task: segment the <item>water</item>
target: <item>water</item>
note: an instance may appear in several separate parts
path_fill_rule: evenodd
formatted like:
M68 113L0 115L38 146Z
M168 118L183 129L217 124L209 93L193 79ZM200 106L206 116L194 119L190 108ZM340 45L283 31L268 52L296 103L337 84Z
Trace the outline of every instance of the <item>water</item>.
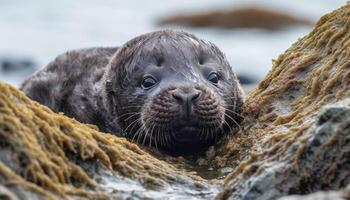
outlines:
M330 1L324 0L286 0L282 1L266 0L253 1L249 0L215 0L179 0L175 1L151 0L129 0L125 1L117 0L62 0L58 1L36 0L0 0L0 56L25 57L33 58L38 63L39 67L43 66L59 54L71 49L95 46L117 46L138 35L147 32L163 28L156 25L159 19L177 13L187 13L194 11L198 12L213 9L228 8L254 4L304 17L316 21L320 16L341 6L345 5L346 1L334 0ZM296 39L308 33L313 27L296 27L278 32L270 32L258 30L227 30L204 28L180 28L193 33L218 45L226 54L232 66L237 73L249 75L261 79L267 73L271 66L271 60L288 48ZM29 74L22 72L5 74L0 71L0 80L17 85Z

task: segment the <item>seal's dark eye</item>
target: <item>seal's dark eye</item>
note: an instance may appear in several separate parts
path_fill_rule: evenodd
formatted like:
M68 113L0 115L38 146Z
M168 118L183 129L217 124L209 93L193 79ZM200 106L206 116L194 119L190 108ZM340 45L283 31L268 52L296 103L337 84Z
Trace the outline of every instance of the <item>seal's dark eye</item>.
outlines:
M215 72L213 72L209 74L207 78L208 80L214 84L217 84L219 80L219 77L217 73Z
M149 89L153 87L157 82L155 78L152 76L145 76L143 79L142 83L142 87L145 89Z

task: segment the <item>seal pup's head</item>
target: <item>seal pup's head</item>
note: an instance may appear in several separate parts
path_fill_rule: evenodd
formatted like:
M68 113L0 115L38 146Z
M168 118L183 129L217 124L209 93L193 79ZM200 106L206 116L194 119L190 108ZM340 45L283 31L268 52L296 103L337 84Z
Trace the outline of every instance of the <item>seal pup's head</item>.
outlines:
M238 124L240 120L239 114L243 103L243 93L238 81L223 53L213 44L198 38L191 34L185 32L169 30L163 30L141 35L129 41L118 50L111 60L104 75L104 101L108 111L115 119L123 130L126 137L143 144L147 144L174 152L187 152L201 149L212 144Z

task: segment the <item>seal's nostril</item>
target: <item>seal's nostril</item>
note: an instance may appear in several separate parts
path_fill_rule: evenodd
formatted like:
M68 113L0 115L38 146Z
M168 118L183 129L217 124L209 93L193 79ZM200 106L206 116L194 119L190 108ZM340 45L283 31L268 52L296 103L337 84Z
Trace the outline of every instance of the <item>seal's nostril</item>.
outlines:
M183 101L184 99L184 98L183 94L177 91L176 91L172 93L173 98L179 101Z
M177 90L172 93L173 98L183 103L186 102L191 103L199 97L201 93L199 92L201 91L193 91L189 93L185 93L181 91Z
M198 99L199 95L200 97L201 92L200 91L196 91L192 93L191 93L189 97L190 100L193 101L197 99Z
M173 98L182 106L184 116L187 118L190 118L191 114L193 112L193 108L194 101L198 99L201 93L200 91L196 90L182 90L176 89L172 94Z

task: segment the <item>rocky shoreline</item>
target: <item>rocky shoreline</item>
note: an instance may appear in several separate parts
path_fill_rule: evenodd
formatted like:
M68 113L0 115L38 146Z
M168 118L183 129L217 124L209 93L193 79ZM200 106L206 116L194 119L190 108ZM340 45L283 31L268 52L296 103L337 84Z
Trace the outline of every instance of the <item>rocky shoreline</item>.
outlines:
M171 157L152 152L113 135L99 132L95 126L80 123L63 115L55 113L43 106L29 99L18 89L0 82L0 196L9 199L141 199L147 198L158 199L170 198L175 199L344 199L350 199L350 174L349 170L350 156L350 73L349 53L350 43L350 4L349 4L321 18L311 33L300 39L274 61L271 71L266 77L248 97L245 103L243 115L244 119L238 132L225 139L189 164L184 164L187 159ZM222 172L209 180L201 177L195 172L198 167L207 168L207 172L214 170ZM192 170L188 167L182 165L193 165ZM305 196L288 196L286 195L307 195Z

